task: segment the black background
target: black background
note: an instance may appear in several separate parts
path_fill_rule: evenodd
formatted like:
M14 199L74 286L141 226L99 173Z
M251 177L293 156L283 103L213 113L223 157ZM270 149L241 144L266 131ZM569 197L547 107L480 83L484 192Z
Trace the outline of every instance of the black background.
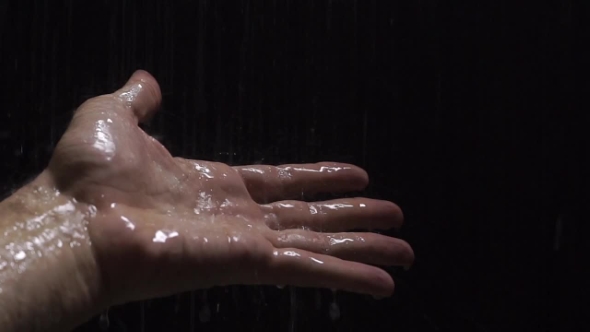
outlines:
M412 243L417 259L413 270L393 274L397 284L395 297L379 301L356 295L326 291L265 287L234 287L182 294L174 297L110 308L110 331L576 331L583 310L576 304L580 269L576 262L582 239L578 214L587 180L581 176L587 150L580 140L586 116L577 111L586 85L575 84L582 57L580 14L587 11L582 1L509 2L497 1L354 1L350 0L264 1L0 1L0 79L2 83L0 121L0 189L7 194L30 179L43 168L76 107L87 98L117 89L136 68L146 69L160 81L164 100L161 112L149 128L175 155L237 164L333 161L352 162L367 169L372 181L365 195L396 201L405 211L406 225L400 236ZM338 304L341 318L332 321L329 314L332 301ZM99 331L97 317L79 331ZM205 304L212 310L207 323L199 314Z

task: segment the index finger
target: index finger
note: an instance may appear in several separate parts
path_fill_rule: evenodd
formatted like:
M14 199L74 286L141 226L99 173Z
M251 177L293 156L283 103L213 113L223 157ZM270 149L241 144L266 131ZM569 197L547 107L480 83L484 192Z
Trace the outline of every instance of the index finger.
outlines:
M253 199L261 204L280 200L299 198L303 195L311 195L321 193L341 193L362 190L368 185L368 175L364 170L351 164L328 162L321 162L313 164L289 164L277 166L261 165L238 166L233 168L241 175L248 190Z

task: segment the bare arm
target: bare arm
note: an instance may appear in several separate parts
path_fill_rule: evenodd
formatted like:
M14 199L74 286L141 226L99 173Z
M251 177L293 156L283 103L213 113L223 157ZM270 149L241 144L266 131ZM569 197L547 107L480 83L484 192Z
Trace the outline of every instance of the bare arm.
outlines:
M83 204L75 201L58 191L48 173L43 173L31 183L22 188L0 204L0 331L42 331L53 330L60 331L69 330L91 317L102 305L99 275L92 252L86 228Z

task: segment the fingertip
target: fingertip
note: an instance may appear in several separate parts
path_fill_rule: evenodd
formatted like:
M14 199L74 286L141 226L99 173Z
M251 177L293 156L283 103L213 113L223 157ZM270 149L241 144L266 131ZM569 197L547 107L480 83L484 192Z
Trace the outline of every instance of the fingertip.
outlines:
M410 269L414 264L415 260L415 254L413 249L408 243L407 246L407 252L406 252L408 264L404 266L404 268L406 271Z
M154 77L146 71L142 70L136 70L131 76L125 85L113 94L132 109L134 114L139 122L146 122L154 115L161 103L161 91L158 83Z
M390 216L389 218L390 226L397 230L399 230L402 226L404 222L404 215L402 209L396 204L392 202L388 201L384 201L385 210L387 210L386 215Z
M395 284L392 277L386 271L379 269L379 273L376 275L376 279L375 284L377 287L371 295L378 297L389 297L393 295L395 288Z
M340 168L350 173L348 173L349 180L352 186L350 189L362 191L367 187L370 181L368 173L362 168L358 166L351 164L339 164Z
M404 264L404 269L407 270L414 264L415 256L414 250L413 249L409 243L403 240L399 240L403 242L403 247L401 251L403 253L401 254Z
M370 179L368 173L363 169L359 167L357 167L357 168L359 175L359 185L363 190L369 185Z

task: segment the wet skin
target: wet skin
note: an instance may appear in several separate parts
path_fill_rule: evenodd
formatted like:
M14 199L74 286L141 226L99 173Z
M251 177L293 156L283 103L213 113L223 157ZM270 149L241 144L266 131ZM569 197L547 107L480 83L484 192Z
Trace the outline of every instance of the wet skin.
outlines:
M55 260L70 262L65 270L76 277L75 287L81 295L83 305L92 307L79 314L95 312L104 306L220 285L241 284L268 284L339 289L378 296L389 296L395 285L389 274L376 266L411 266L414 256L411 247L403 240L368 232L347 233L349 229L385 229L402 226L403 217L400 208L391 202L364 198L350 198L310 203L294 200L303 194L334 193L362 190L368 183L367 173L354 165L326 162L314 164L272 166L257 165L233 167L221 163L175 158L156 140L145 133L137 124L150 118L159 106L161 95L157 82L147 72L137 71L124 87L114 93L90 99L78 108L68 129L58 144L48 167L39 178L3 203L0 211L12 215L0 223L2 236L0 253L0 289L12 286L17 278L9 270L33 277L40 271L52 275L59 264L47 263ZM39 202L31 206L31 199Z

